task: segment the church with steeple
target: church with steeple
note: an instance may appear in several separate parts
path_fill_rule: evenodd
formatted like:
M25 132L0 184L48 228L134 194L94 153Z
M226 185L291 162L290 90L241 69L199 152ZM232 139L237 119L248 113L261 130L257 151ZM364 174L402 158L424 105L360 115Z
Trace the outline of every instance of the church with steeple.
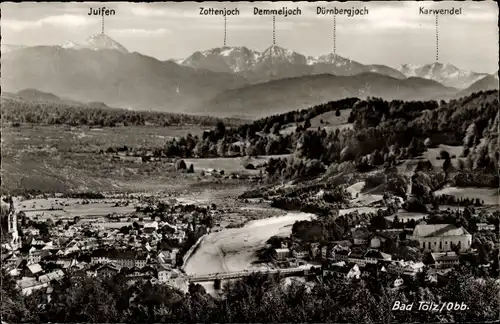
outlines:
M11 196L9 199L9 206L7 214L7 234L6 240L4 246L6 248L14 251L19 249L21 245L21 239L19 236L17 225L17 214L16 210L14 206L14 202Z

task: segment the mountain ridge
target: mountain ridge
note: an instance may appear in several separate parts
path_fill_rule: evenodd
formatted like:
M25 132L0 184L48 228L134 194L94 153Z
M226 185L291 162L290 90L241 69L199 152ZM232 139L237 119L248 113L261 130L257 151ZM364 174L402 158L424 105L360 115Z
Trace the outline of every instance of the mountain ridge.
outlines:
M387 66L374 64L370 65L365 65L343 57L337 54L329 53L316 57L303 55L294 51L276 45L272 45L261 52L249 49L245 46L233 47L228 46L212 48L204 51L197 51L181 62L182 65L216 71L221 71L241 75L253 83L267 82L276 79L318 74L327 73L332 73L338 75L352 75L364 72L375 72L399 78L405 78L405 76L397 70ZM233 64L231 61L244 62L237 65Z
M4 91L14 92L28 88L32 88L81 101L101 101L111 105L140 110L156 109L177 112L209 98L222 91L248 84L243 78L231 74L197 70L170 62L163 62L136 52L132 53L124 53L115 49L97 50L86 48L78 49L70 48L66 49L60 46L37 46L18 50L2 55L2 87Z
M458 68L452 64L436 62L425 64L404 64L396 68L380 64L363 64L337 54L329 53L317 56L307 56L275 45L273 45L260 52L243 47L217 47L202 51L197 51L179 63L186 66L242 75L252 83L267 82L276 79L326 73L351 76L362 72L373 72L401 79L415 76L436 81L450 87L464 89L488 74L464 70ZM238 60L246 63L235 66L228 60ZM245 57L238 49L245 49ZM230 56L224 53L231 53Z
M462 89L466 88L488 74L464 70L462 70L451 64L447 63L434 62L429 64L404 64L399 67L399 71L408 77L412 76L416 76L437 81L445 85Z
M403 80L371 72L367 72L351 76L338 76L330 74L319 74L275 80L264 83L254 84L241 88L226 90L200 108L204 109L195 113L205 114L209 112L214 115L227 117L234 116L249 118L256 118L304 108L334 100L352 97L366 97L370 96L404 100L432 100L451 99L457 90L443 85L433 80L414 77Z

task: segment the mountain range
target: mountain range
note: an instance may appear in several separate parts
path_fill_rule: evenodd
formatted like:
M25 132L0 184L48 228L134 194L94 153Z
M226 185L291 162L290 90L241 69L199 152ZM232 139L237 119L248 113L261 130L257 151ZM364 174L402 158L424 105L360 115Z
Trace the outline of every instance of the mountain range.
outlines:
M114 41L106 41L107 36L100 35L93 48L83 47L41 46L29 47L2 54L2 91L16 92L23 89L31 88L84 102L99 101L119 107L141 110L153 109L174 112L182 112L188 107L200 105L222 91L246 85L247 81L241 77L230 74L193 69L170 62L164 62L135 52L131 53L115 48ZM112 49L97 47L105 43L112 44Z
M367 65L345 58L337 54L330 53L317 57L307 56L273 45L261 53L244 47L222 47L210 49L202 52L196 52L181 62L182 65L220 72L233 73L243 76L252 83L260 83L283 78L329 73L340 76L350 76L367 72L372 72L400 79L411 77L418 77L436 81L450 87L464 89L488 74L478 73L459 69L451 64L434 63L421 65L404 64L397 69L388 66L375 64Z
M118 107L142 110L154 109L170 112L182 112L254 117L298 109L324 102L349 97L377 96L389 99L416 100L454 98L457 94L466 95L468 91L480 91L498 87L498 80L489 75L460 70L449 64L434 63L422 66L404 65L398 70L384 65L367 65L333 54L310 57L274 45L261 52L242 47L223 47L195 53L186 59L162 61L136 52L130 52L123 46L105 34L91 36L80 45L70 41L61 46L2 46L2 91L14 92L29 88L84 102L97 101Z
M394 77L404 79L405 75L395 69L381 65L366 65L353 61L332 53L316 57L307 57L296 52L285 49L276 45L272 45L263 52L258 52L244 47L227 47L215 48L202 52L196 52L180 63L186 66L197 68L201 68L218 72L233 73L243 76L252 83L259 83L286 78L328 73L345 76L358 74L365 72L373 72Z

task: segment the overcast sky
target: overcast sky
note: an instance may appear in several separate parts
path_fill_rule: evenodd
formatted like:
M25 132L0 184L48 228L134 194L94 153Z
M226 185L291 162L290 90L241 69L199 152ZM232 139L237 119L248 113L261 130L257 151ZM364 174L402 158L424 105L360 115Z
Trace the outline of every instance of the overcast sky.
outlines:
M123 45L130 51L135 51L163 60L171 58L184 58L198 50L223 46L224 18L220 16L199 16L199 6L239 8L242 15L227 17L227 45L232 46L245 46L260 51L272 45L272 16L253 16L253 7L270 8L286 6L293 8L300 6L303 15L284 18L276 16L276 44L308 56L326 54L332 51L332 35L333 17L316 15L316 6L347 8L368 8L369 15L350 18L337 15L337 54L347 57L365 64L383 64L395 67L405 63L422 64L435 62L436 53L435 16L419 16L419 7L434 8L462 7L462 16L439 16L439 62L453 64L460 68L482 72L492 73L498 70L498 5L492 1L488 2L353 2L342 3L271 2L259 2L221 3L217 2L153 3L127 3L123 2L105 3L2 3L1 31L2 43L21 45L63 45L66 41L83 42L87 37L101 32L101 17L87 15L90 7L95 8L105 6L116 10L116 15L106 17L105 33Z

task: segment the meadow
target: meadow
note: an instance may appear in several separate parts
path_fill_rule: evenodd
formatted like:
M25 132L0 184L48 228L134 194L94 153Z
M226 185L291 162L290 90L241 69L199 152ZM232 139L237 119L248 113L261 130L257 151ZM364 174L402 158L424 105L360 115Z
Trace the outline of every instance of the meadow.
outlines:
M196 135L201 136L205 129L198 126L170 126L166 127L152 126L102 127L104 128L91 128L87 126L75 127L63 125L23 125L19 127L4 127L2 130L2 153L5 154L22 151L30 152L45 151L51 152L55 149L59 152L99 152L99 150L105 150L109 147L121 147L125 146L151 148L163 146L167 140L175 137L186 136L189 132L194 136Z
M168 139L189 134L201 136L205 129L199 126L172 126L166 127L144 126L90 128L86 126L76 127L57 125L23 125L19 127L5 127L2 132L2 190L3 194L46 193L65 193L75 191L95 191L108 193L117 192L179 192L191 187L208 186L221 179L200 176L201 170L215 169L224 170L227 175L234 172L250 174L258 174L257 170L245 170L243 158L187 159L185 163L194 165L195 174L182 173L174 169L174 160L164 159L147 162L119 159L115 159L109 154L104 153L110 147L123 147L152 149L164 146ZM249 161L255 165L266 163L269 157L260 157Z
M353 129L353 123L348 123L348 119L352 109L343 109L340 116L336 116L336 112L332 111L326 112L315 117L310 120L311 124L310 130L315 130L319 128L317 127L324 128L328 132L332 132L338 129L341 131L344 129ZM288 124L283 126L280 132L282 135L286 135L295 132L296 128L296 124Z

